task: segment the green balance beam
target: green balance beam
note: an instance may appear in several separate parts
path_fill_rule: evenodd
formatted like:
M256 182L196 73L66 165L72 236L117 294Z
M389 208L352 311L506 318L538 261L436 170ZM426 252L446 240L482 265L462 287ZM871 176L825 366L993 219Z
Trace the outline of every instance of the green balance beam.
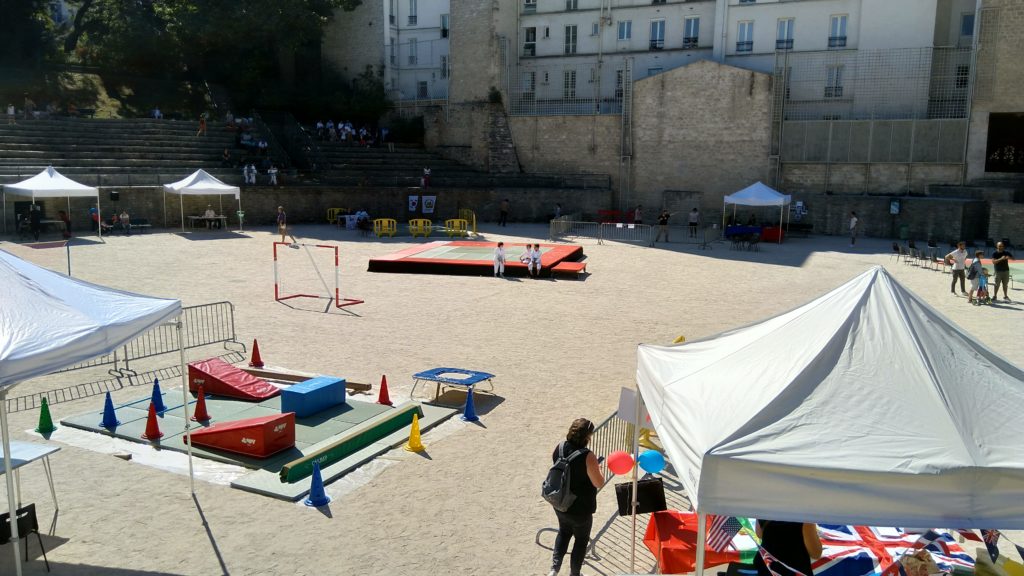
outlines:
M371 421L369 427L352 430L346 433L336 442L284 465L280 472L280 482L294 482L312 475L314 461L323 468L341 460L404 427L411 425L414 414L422 418L423 414L419 404L410 404L391 413L381 419Z

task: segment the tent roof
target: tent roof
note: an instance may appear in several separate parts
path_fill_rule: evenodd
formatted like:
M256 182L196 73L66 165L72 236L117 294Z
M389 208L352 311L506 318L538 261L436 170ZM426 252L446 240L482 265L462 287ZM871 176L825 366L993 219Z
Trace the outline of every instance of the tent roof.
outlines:
M55 197L98 197L98 189L94 187L83 185L64 176L51 166L34 176L21 182L4 185L6 192L11 195L30 196L34 198Z
M782 194L759 181L741 190L730 195L725 196L724 200L726 204L735 204L751 206L782 206L790 203L791 196Z
M770 319L707 339L672 347L641 345L638 351L637 381L653 422L688 494L703 512L785 520L878 525L1024 529L1024 442L1024 371L986 348L897 282L878 266L810 303Z
M47 374L65 367L109 353L149 329L178 315L181 309L181 301L132 294L74 279L37 266L0 250L0 291L3 295L3 304L0 308L0 389L31 378Z
M179 181L164 186L165 190L172 193L183 195L232 195L238 200L240 193L240 188L236 186L228 185L208 173L204 169L199 169L189 176Z

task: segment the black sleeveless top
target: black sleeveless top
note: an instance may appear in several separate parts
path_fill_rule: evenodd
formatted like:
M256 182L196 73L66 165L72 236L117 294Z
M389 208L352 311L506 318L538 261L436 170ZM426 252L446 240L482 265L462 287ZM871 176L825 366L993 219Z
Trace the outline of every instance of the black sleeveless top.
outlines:
M597 508L596 501L597 490L591 481L587 472L586 459L591 450L583 448L583 453L570 463L570 489L577 497L566 513L573 515L591 515L595 513ZM562 449L566 458L581 447L567 441L557 446L552 455L552 463L556 462Z
M770 554L782 562L806 576L812 576L811 560L804 541L802 530L803 523L793 522L757 520L762 527L762 546ZM762 557L759 553L754 560L754 564L759 576L773 576L767 568ZM780 576L791 576L793 572L776 562L771 568Z

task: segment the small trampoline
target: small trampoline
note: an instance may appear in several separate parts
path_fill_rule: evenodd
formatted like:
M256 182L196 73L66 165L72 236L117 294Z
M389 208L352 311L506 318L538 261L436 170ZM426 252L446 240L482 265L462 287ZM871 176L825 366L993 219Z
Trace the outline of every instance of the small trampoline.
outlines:
M479 371L446 367L442 367L419 372L413 375L414 385L410 393L410 398L414 395L416 388L423 382L436 382L434 401L436 402L440 395L443 388L452 387L459 387L467 391L476 389L477 385L486 382L488 386L488 392L493 392L493 374Z

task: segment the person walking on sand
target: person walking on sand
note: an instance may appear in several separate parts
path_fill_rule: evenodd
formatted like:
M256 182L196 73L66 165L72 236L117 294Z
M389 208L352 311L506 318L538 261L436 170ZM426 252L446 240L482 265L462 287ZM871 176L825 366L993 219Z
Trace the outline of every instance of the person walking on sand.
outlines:
M506 255L503 241L498 243L494 253L494 277L504 277Z
M972 263L967 270L967 279L970 280L971 286L968 296L968 303L971 304L975 302L975 293L979 290L981 281L984 274L982 262L984 255L984 251L980 250L976 250ZM979 293L979 300L981 299Z
M281 243L285 243L286 236L290 237L293 240L289 247L298 248L298 243L295 237L288 232L287 219L287 215L283 207L284 206L278 206L276 219L278 230L281 235Z
M851 210L850 215L849 225L850 243L850 248L855 246L857 234L858 234L859 220L855 212Z
M689 238L696 238L697 234L697 230L699 225L700 219L700 213L697 207L694 207L688 215Z
M633 212L633 224L637 225L642 224L642 205L638 205Z
M597 493L604 485L604 478L600 469L598 457L587 448L595 428L594 424L586 418L577 418L570 426L565 441L556 446L552 454L552 461L556 462L561 458L569 459L569 490L576 497L571 506L564 512L555 510L558 523L558 531L553 550L551 568L547 576L557 576L561 569L565 555L568 551L570 538L574 541L570 559L570 576L580 576L590 538L590 534L597 505L596 501Z
M669 234L668 225L671 214L667 209L660 213L657 220L658 224L658 233L655 242L659 242L664 234L665 243L669 242Z
M961 295L966 295L965 282L965 262L967 257L967 253L965 249L965 242L961 241L957 243L957 249L951 252L944 257L946 264L951 264L952 268L952 274L951 293L956 294L956 288L957 280L959 279Z
M508 197L500 202L500 208L498 225L506 228L508 216L510 208L510 203Z
M1006 251L1004 242L1001 241L996 243L996 250L992 256L992 260L995 278L994 285L990 296L994 302L997 297L1000 284L1003 289L1004 301L1009 302L1007 291L1010 276L1009 267L1009 261L1014 259L1013 254Z

